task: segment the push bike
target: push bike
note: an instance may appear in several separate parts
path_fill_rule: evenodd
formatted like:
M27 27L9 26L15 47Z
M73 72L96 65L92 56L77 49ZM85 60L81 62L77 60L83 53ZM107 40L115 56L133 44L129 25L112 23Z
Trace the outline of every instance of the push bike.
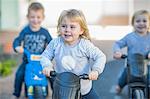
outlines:
M127 56L126 55L122 55L122 57L120 58L125 59L125 64L127 67L127 79L128 91L128 95L129 99L148 99L149 97L149 78L148 80L149 76L149 65L146 63L148 63L147 60L142 54L138 53L134 53L132 56L132 58L129 62L127 59Z
M24 49L24 53L27 57L28 63L26 66L25 73L25 83L27 87L27 91L28 97L30 99L45 99L47 95L47 88L48 84L46 76L43 74L42 73L42 67L40 63L40 58L42 57L38 54L30 54L30 52L26 49Z
M57 73L55 71L51 71L53 72L50 72L50 75L54 77L55 77L55 79L53 85L53 90L52 99L81 99L80 83L80 79L87 79L89 78L87 74L84 74L79 76L73 73L69 72Z

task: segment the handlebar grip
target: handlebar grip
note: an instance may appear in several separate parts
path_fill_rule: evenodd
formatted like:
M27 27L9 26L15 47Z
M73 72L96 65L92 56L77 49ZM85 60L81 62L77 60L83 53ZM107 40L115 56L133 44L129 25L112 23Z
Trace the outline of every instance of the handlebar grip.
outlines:
M80 75L79 78L82 79L86 80L90 78L89 77L88 74L82 74L84 75Z
M145 58L145 59L149 59L147 54Z
M123 59L127 58L127 55L124 54L120 57Z
M56 72L55 71L51 71L50 74L50 76L55 77L56 76Z

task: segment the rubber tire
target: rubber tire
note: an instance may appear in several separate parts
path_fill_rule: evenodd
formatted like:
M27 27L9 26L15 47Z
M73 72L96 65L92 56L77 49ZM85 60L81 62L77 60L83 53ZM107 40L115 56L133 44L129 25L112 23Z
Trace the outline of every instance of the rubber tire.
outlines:
M135 89L133 93L133 99L146 99L144 98L144 94L143 90L139 89Z
M35 86L34 91L34 99L46 99L46 96L43 95L43 91L41 86Z

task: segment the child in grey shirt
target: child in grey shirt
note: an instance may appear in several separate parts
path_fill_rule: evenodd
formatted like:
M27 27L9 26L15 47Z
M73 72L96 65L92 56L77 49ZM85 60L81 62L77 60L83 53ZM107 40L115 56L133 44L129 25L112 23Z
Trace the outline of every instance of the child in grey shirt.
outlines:
M132 55L135 53L140 53L146 57L147 55L149 59L150 57L150 32L148 31L150 27L150 17L148 11L144 10L139 10L141 11L138 11L134 14L132 19L132 23L134 30L134 31L128 34L120 40L115 42L114 46L113 47L114 54L114 58L119 59L121 58L122 54L121 49L125 47L127 47L128 61L129 64L132 59ZM119 79L118 84L116 87L116 92L119 93L120 93L123 88L127 83L127 69L126 66L122 74ZM138 71L134 70L135 75Z
M102 51L100 50L90 42L89 31L87 27L85 18L82 12L74 9L69 9L71 10L64 10L61 14L58 21L58 25L57 27L59 35L58 38L55 39L51 41L42 55L41 64L45 67L43 71L43 73L49 76L49 74L52 69L52 67L54 67L54 70L58 73L67 72L71 72L77 75L85 74L83 73L89 74L89 80L81 80L81 93L84 99L84 96L88 97L88 99L99 99L97 94L93 91L92 86L92 81L90 80L97 80L98 76L98 75L102 73L105 65L106 59L106 57ZM53 60L54 58L55 66L52 65L51 61ZM92 67L90 64L91 60L94 61Z

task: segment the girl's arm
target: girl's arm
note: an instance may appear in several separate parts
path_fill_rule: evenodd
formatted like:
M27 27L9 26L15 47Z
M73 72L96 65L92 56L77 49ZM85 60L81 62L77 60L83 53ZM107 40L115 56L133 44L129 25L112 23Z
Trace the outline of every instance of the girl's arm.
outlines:
M150 51L148 54L148 59L150 59Z
M42 57L40 61L41 64L43 68L43 72L42 70L43 74L45 74L46 76L50 76L50 71L53 71L53 65L51 61L47 58L43 56Z
M84 45L86 49L87 56L94 61L93 64L92 69L91 67L92 70L89 74L89 79L94 80L95 80L99 77L97 76L102 73L104 69L106 61L106 56L105 55L98 47L94 46L95 45L90 42L87 42L87 44L84 44Z
M48 45L44 51L41 56L43 57L41 58L40 62L43 68L43 73L48 76L50 76L50 71L54 70L53 69L53 66L52 61L54 57L55 45L56 43L54 38Z
M117 59L120 59L122 55L121 49L127 46L127 36L126 36L120 40L116 41L113 46L113 57Z

